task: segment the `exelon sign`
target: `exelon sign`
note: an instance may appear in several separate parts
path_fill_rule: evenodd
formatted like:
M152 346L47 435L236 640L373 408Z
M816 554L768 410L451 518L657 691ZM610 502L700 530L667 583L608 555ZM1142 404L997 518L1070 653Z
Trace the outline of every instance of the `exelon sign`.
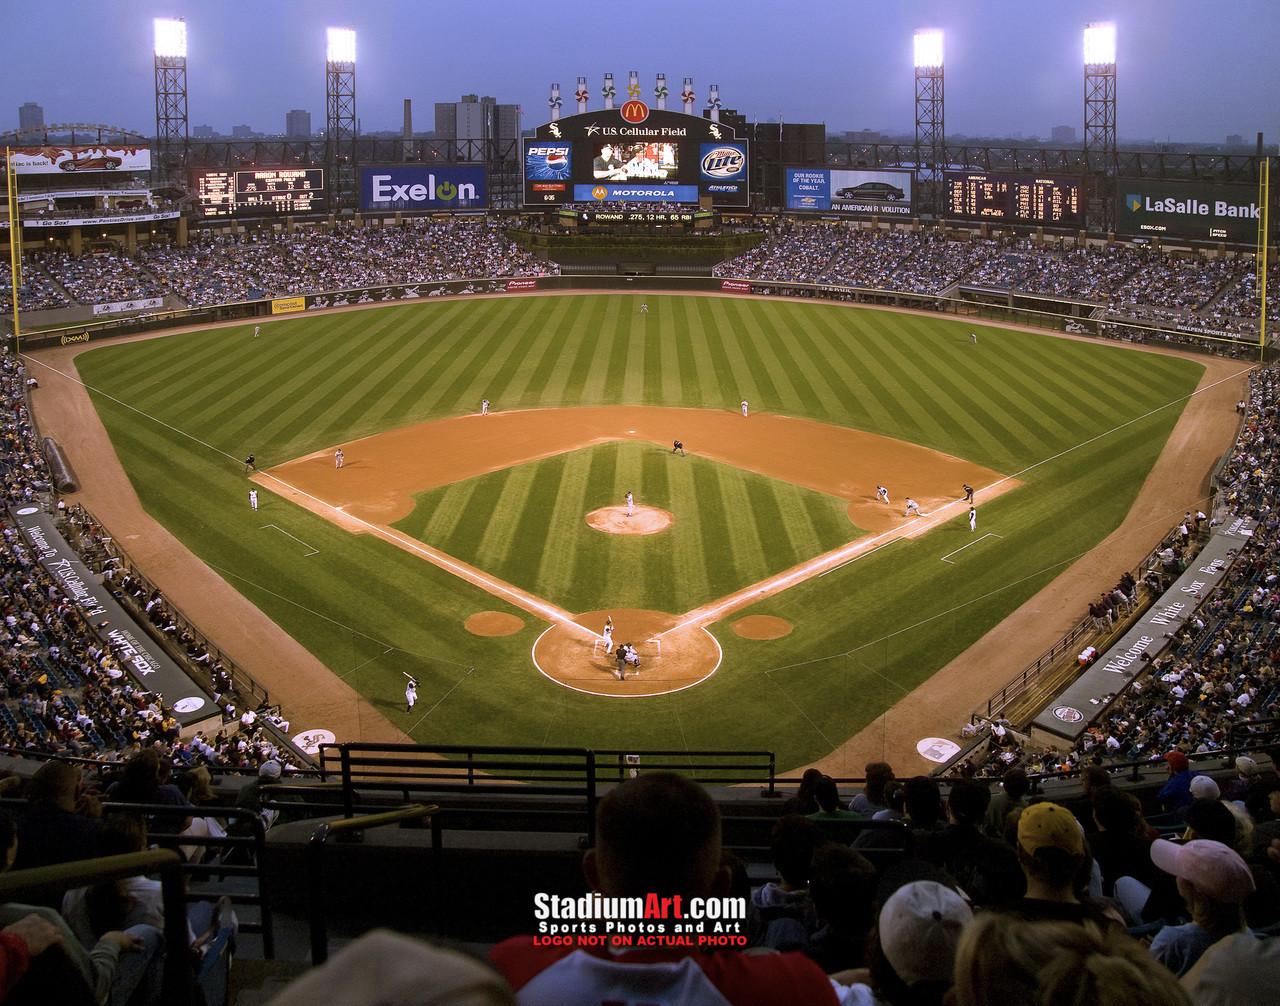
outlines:
M431 209L480 208L486 204L484 167L476 165L450 166L401 166L364 168L361 172L361 209Z

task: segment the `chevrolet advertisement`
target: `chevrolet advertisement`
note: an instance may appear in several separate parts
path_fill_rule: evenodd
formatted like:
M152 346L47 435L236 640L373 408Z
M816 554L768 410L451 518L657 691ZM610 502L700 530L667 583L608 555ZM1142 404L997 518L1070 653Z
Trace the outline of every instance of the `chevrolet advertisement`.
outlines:
M788 210L821 212L866 217L876 216L909 218L914 215L913 176L910 171L787 168L785 172L786 205Z

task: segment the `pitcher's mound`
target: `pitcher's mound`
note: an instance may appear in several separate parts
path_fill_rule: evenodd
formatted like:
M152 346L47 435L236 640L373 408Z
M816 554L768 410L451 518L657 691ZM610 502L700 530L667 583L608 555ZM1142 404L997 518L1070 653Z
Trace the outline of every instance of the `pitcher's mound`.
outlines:
M575 625L552 624L535 643L533 653L535 665L546 677L570 689L602 696L627 697L653 696L689 688L709 678L719 666L722 652L716 639L703 627L678 627L678 617L666 613L639 609L607 609L575 615ZM599 631L610 616L614 623L614 644L631 643L640 655L640 668L627 667L625 677L619 680L615 655L605 650Z
M625 534L653 534L663 530L672 524L673 519L670 513L657 508L636 505L632 515L628 516L625 506L612 506L599 509L587 514L586 519L589 526L608 533Z

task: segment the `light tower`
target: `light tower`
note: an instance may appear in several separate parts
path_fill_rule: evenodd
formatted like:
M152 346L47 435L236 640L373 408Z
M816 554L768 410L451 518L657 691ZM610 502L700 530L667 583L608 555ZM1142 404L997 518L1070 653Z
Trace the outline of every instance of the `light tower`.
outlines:
M1098 221L1103 231L1112 232L1115 228L1115 202L1114 183L1118 170L1116 131L1116 29L1113 23L1096 22L1085 25L1083 37L1084 71L1084 138L1083 147L1086 170L1094 177L1094 197L1100 201L1101 216Z
M326 140L326 160L329 171L329 185L333 206L339 206L347 194L354 192L355 128L355 83L356 31L349 27L328 27L327 32L326 92L327 123Z
M183 19L154 18L155 91L156 105L157 167L162 175L173 166L174 147L184 156L188 139L187 60L187 30Z
M945 162L944 91L943 60L944 56L944 36L941 30L917 30L914 35L915 97L916 134L915 139L915 159L921 171L920 178L932 181L932 200L921 200L925 205L932 205L936 214L941 212L942 172Z

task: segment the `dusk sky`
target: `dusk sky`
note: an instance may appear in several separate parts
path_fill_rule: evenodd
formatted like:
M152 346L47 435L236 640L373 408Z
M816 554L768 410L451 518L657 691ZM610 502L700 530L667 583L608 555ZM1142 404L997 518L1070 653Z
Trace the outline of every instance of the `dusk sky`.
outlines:
M650 101L656 72L665 72L674 109L684 76L692 76L701 112L711 83L719 84L722 103L752 118L826 123L829 133L868 128L894 134L914 132L912 38L916 28L940 28L946 32L946 128L948 135L1046 137L1056 124L1083 130L1082 26L1091 21L1114 21L1118 36L1118 132L1121 140L1221 141L1230 133L1242 134L1251 145L1258 130L1272 146L1280 129L1280 3L1275 0L875 0L704 2L700 0L633 0L623 3L396 0L174 0L153 4L127 0L10 0L5 4L6 68L0 76L0 129L16 129L22 102L42 104L46 123L97 122L155 134L152 18L185 17L188 27L189 126L207 124L223 135L243 123L262 133L282 133L287 110L308 109L316 132L325 128L325 27L350 25L357 30L356 113L364 132L400 128L403 99L412 98L415 131L434 128L434 104L471 92L522 105L525 129L547 120L549 84L559 82L568 115L578 76L586 76L593 109L600 108L603 73L612 72L621 94L635 69Z

